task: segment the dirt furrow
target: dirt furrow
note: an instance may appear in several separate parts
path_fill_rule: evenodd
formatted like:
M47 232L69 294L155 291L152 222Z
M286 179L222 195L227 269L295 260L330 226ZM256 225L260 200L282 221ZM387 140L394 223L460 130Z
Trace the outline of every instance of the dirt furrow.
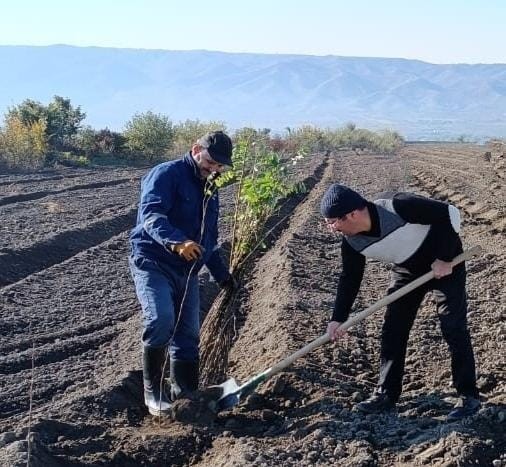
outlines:
M97 246L82 252L70 259L4 288L0 293L2 308L1 332L5 338L0 346L3 356L1 360L2 373L10 373L0 378L0 393L8 392L0 398L6 404L16 405L10 410L26 417L29 376L33 355L36 377L35 391L36 399L35 412L44 413L52 397L57 397L67 387L78 387L82 383L100 386L99 370L107 370L114 359L118 363L124 360L113 356L110 351L117 348L118 335L135 324L136 301L131 288L126 262L127 250L126 233ZM25 390L12 397L12 389L22 384ZM124 353L131 346L132 342L124 347Z
M104 328L113 323L111 317L96 318L92 321L88 321L75 326L67 326L63 329L56 331L52 331L52 328L45 331L40 326L40 319L38 322L38 330L29 336L24 332L19 335L15 335L15 330L20 327L20 320L1 320L0 328L2 329L5 339L2 344L2 348L5 353L13 352L20 353L30 348L34 345L38 347L55 342L60 342L66 339L70 339L87 335ZM115 315L118 320L126 319L130 314L130 312L123 312ZM21 322L25 326L30 325L23 319ZM51 323L55 317L53 313L51 316ZM14 334L15 338L7 337Z
M89 224L85 228L65 231L28 247L16 250L4 249L0 255L0 270L4 271L0 279L0 287L13 283L35 273L59 263L73 256L82 251L100 243L128 229L133 225L137 211L136 208L130 208L120 215L102 220Z
M3 197L41 192L46 191L61 191L72 187L76 184L83 185L98 183L103 183L120 179L137 179L143 176L147 172L148 168L124 168L122 169L107 167L98 170L94 169L90 170L82 169L70 169L60 170L52 175L42 176L36 173L20 175L16 175L12 174L4 177L0 177L0 195Z
M53 181L60 181L66 179L78 178L82 179L87 173L81 170L76 173L69 173L68 171L64 174L42 176L38 174L16 175L4 175L0 177L0 186L5 186L14 187L17 185L33 184L35 183L39 184L44 182ZM94 175L96 172L88 172L88 175Z
M126 209L134 206L138 200L138 181L132 183L128 182L110 187L106 186L101 188L75 191L71 194L65 192L39 200L11 204L0 207L0 215L3 220L0 230L0 251L13 250L29 247L38 242L45 240L58 233L83 227L102 218L113 217L117 214L122 214Z
M81 190L88 190L92 189L117 186L126 183L130 183L136 179L125 178L123 179L112 180L108 181L74 185L60 190L46 191L41 191L23 194L0 197L0 206L3 206L20 202L34 201L49 196Z

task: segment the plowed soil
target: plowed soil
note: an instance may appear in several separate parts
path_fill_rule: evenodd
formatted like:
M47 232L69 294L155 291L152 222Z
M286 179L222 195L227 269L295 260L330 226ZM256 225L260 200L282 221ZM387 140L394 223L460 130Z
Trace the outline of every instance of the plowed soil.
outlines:
M456 401L451 382L449 355L439 329L432 296L425 299L410 337L404 391L396 414L363 416L353 406L373 392L377 377L382 310L350 330L348 339L321 347L263 385L234 409L220 413L212 424L190 424L152 418L143 406L140 352L140 323L139 308L127 267L128 233L134 221L142 169L109 169L0 176L0 464L7 466L142 466L280 466L505 465L506 379L505 351L506 331L506 227L505 146L412 144L393 157L367 152L343 152L308 157L296 167L295 178L308 186L307 193L288 200L272 223L284 219L269 239L268 245L247 271L239 296L237 336L229 357L229 374L242 382L323 334L332 308L340 262L340 239L322 227L318 211L320 198L330 183L337 181L354 187L369 197L391 191L412 191L454 203L463 213L463 239L466 246L482 244L485 254L468 263L469 323L477 360L478 381L483 405L477 415L461 422L446 423L445 416ZM355 308L357 312L384 296L389 280L388 266L370 260ZM201 274L203 316L218 289L206 272ZM229 217L233 198L231 189L222 192L223 242L229 241Z

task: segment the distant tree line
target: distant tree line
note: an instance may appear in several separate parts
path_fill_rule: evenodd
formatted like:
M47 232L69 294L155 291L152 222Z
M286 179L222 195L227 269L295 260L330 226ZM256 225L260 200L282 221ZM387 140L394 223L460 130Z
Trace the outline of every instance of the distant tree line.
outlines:
M85 166L90 164L149 163L172 158L188 150L193 142L204 133L214 130L228 130L223 122L192 120L175 123L167 116L149 111L135 114L125 125L121 133L105 128L98 130L83 124L86 115L79 106L73 106L70 100L59 96L55 96L48 105L29 99L7 110L0 131L0 166L31 169L58 164L78 166ZM241 128L231 133L234 138L262 139L273 151L303 154L347 148L362 150L368 149L386 153L393 153L405 142L398 133L390 131L376 132L356 128L352 122L342 128L335 130L306 126L292 129L287 127L282 135L272 135L270 129Z

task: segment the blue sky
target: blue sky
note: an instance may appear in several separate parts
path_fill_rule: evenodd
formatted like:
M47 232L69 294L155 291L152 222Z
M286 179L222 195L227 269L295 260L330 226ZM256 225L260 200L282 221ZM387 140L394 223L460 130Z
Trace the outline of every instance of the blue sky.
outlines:
M228 1L224 0L119 0L115 1L99 0L74 1L40 0L3 0L0 9L0 45L37 45L64 44L92 46L184 50L199 49L241 52L384 57L397 57L422 60L434 63L506 63L506 0L313 0L309 1L283 0Z

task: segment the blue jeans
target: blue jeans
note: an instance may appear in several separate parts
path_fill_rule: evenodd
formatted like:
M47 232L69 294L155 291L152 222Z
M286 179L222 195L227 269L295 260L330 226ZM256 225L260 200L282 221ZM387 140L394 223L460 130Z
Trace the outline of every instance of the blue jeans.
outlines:
M148 347L161 347L170 346L169 351L172 359L194 361L198 360L198 354L200 323L199 314L200 310L198 276L190 275L186 292L185 290L189 273L184 273L145 257L129 257L130 268L135 284L137 296L142 308L143 322L142 343Z

